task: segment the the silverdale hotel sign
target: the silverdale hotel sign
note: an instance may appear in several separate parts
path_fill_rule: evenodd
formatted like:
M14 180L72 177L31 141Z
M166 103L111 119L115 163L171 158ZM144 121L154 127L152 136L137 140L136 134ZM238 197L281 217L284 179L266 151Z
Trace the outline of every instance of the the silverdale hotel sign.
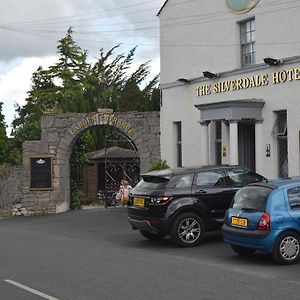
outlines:
M227 92L240 90L257 87L266 86L270 84L279 84L284 83L288 81L300 80L300 68L293 68L295 69L282 70L282 71L274 72L270 75L268 74L263 74L254 76L230 80L218 82L216 82L213 84L202 85L196 88L196 92L197 96L205 96L213 94L218 94Z

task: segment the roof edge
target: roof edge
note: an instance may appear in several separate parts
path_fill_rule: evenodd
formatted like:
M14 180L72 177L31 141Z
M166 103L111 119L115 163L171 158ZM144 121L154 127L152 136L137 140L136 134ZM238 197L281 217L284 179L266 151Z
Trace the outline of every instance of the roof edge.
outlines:
M158 18L160 14L163 9L168 1L169 0L166 0L156 15Z

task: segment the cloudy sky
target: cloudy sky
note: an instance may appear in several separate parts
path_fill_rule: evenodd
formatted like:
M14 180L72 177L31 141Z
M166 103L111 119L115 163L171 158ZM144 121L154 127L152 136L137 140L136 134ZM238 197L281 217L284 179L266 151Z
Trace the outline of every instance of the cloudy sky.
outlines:
M120 43L122 44L115 54L126 53L134 46L138 46L134 60L136 64L151 60L153 74L159 73L159 21L156 15L165 0L84 0L28 0L24 1L14 0L0 0L0 102L3 102L3 113L5 117L6 124L10 125L14 117L15 112L14 103L25 104L26 93L30 88L32 73L40 66L47 67L57 61L56 54L57 41L65 36L68 28L72 26L74 31L74 38L81 48L88 50L90 58L98 56L100 48L107 50Z

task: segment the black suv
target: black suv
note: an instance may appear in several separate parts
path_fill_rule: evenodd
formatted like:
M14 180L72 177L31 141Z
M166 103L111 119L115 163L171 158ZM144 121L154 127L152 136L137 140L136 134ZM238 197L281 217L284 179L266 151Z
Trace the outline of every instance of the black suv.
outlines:
M189 247L198 245L202 241L205 231L209 231L220 230L224 220L224 216L231 203L233 196L241 187L251 183L265 180L264 177L254 172L239 166L211 166L207 167L169 169L159 171L155 171L142 175L142 179L134 188L129 195L128 210L128 219L133 228L139 230L144 237L153 240L161 239L170 234L172 240L180 246Z

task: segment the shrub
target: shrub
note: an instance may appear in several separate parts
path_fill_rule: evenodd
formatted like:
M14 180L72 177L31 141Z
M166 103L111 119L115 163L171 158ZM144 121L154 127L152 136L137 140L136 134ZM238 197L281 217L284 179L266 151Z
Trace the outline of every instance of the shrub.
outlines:
M170 168L166 161L167 160L161 160L151 166L148 171L150 172L151 171L161 170Z
M72 193L71 202L71 208L74 209L79 209L81 206L83 202L84 198L84 196L85 196L83 191L81 190L77 190L79 191L76 191Z

